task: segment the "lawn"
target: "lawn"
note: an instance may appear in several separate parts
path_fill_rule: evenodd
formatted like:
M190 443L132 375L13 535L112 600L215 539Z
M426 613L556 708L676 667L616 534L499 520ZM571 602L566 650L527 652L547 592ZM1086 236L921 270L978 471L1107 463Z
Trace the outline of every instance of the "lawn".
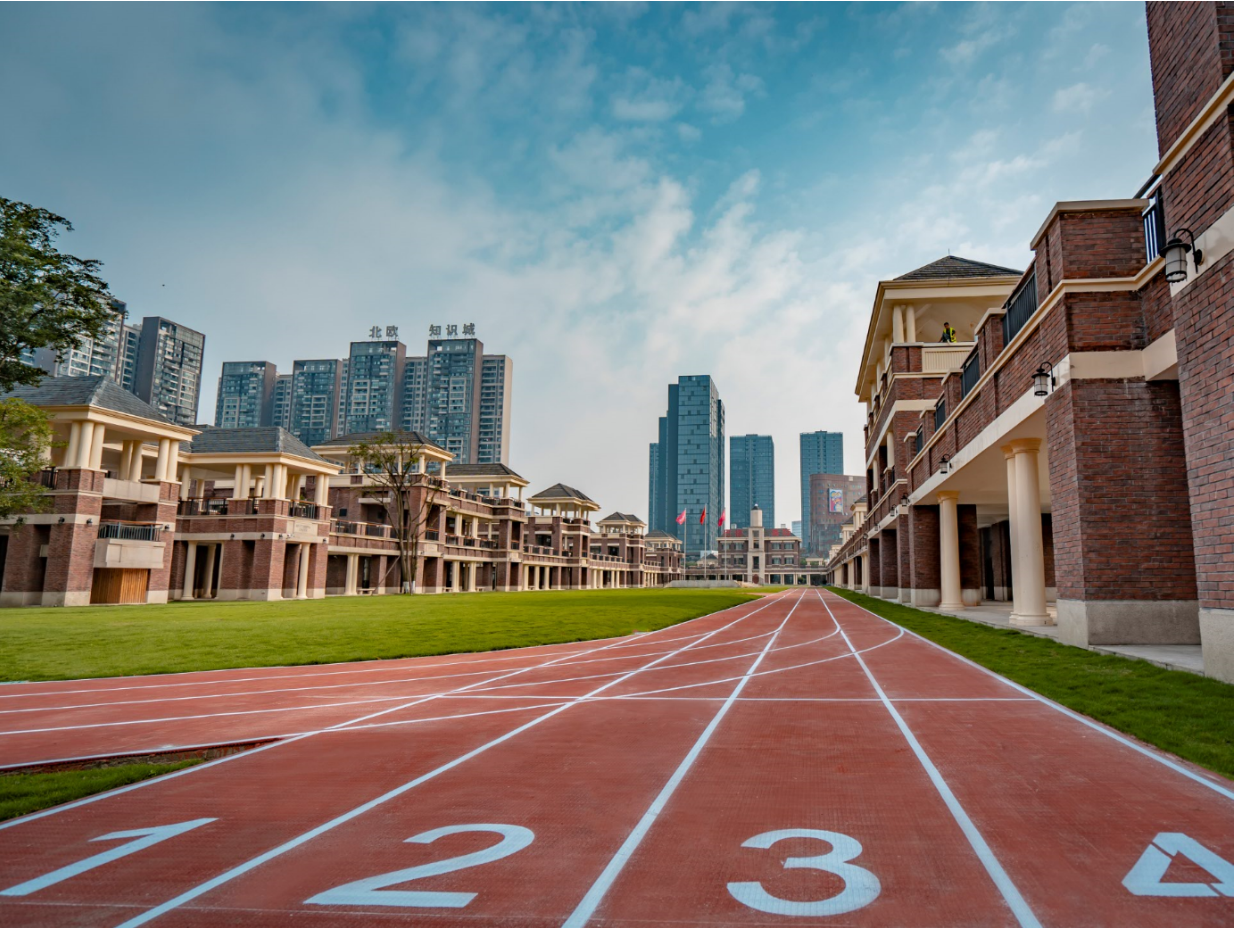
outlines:
M922 611L832 587L836 594L1080 713L1225 776L1234 777L1234 686L1190 673L1165 669L1147 662L1099 653L1058 643L1042 637Z
M740 590L638 590L495 593L460 595L355 597L289 602L176 603L165 605L67 608L0 609L0 681L68 679L244 667L326 663L490 650L605 638L658 629L751 600L755 596Z
M87 769L38 773L16 773L0 775L0 821L71 801L96 793L116 788L186 767L200 762L195 759L171 763L140 763Z

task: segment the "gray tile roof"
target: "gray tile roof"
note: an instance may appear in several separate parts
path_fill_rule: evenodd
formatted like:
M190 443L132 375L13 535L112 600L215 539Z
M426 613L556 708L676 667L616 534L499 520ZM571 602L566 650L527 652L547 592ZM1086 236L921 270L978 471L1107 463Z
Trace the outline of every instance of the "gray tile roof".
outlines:
M646 539L667 539L675 541L681 541L677 537L658 529L650 532L646 535Z
M212 428L203 432L187 444L187 452L201 454L258 453L284 453L316 461L327 462L287 430L277 426L250 428Z
M560 499L564 498L577 499L594 503L587 495L576 489L561 483L558 483L530 497L529 500L546 499Z
M446 479L456 476L471 477L469 476L509 477L524 480L520 475L504 464L498 463L472 464L451 464L447 464Z
M364 432L362 433L352 433L318 444L317 447L349 447L363 441L370 441L385 433L377 432ZM445 451L444 448L415 431L399 431L394 433L400 441L415 445L434 448Z
M103 376L77 377L46 377L36 385L15 387L11 392L3 395L18 398L38 407L92 406L113 411L163 424L175 425L162 412L121 387L109 378Z
M1010 276L1021 276L1022 271L1009 268L949 255L895 278L899 281L916 281L970 279Z
M623 522L644 524L641 519L634 515L619 512L615 512L604 518L598 521L599 523L608 522Z

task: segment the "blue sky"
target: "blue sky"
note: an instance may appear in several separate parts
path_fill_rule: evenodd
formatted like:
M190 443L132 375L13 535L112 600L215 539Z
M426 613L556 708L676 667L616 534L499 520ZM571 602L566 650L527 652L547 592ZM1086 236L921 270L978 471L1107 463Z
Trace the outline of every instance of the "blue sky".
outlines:
M208 334L202 418L209 421L221 361L340 356L374 324L397 325L411 352L422 352L429 323L474 322L487 350L515 358L512 466L539 487L561 480L588 491L604 508L647 514L646 461L668 382L681 374L712 373L727 405L729 434L772 433L777 444L777 511L781 522L797 517L797 433L815 429L844 430L848 470L860 474L862 412L852 388L875 284L949 253L1022 268L1029 240L1056 200L1130 197L1152 170L1156 148L1142 4L748 5L2 5L0 13L0 192L68 215L77 227L65 247L105 262L105 275L135 316L165 314Z

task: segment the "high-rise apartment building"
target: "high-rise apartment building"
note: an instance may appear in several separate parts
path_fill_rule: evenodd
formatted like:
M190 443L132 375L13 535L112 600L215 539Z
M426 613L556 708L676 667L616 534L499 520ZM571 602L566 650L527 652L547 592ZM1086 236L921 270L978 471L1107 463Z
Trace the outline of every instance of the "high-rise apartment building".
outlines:
M804 540L807 551L813 554L819 553L811 544L813 533L811 519L810 474L843 474L843 433L821 431L800 434L800 460L801 506Z
M842 526L851 516L851 507L866 494L865 477L826 473L810 474L811 524L810 549L820 555L827 556L832 546L842 541Z
M345 402L345 434L392 431L400 424L406 346L398 340L374 340L351 343L348 365L348 384Z
M740 528L750 528L750 513L756 504L761 510L764 524L770 527L775 527L774 443L771 436L758 435L731 436L729 448L729 488L730 502L729 527Z
M215 412L215 426L221 428L245 428L271 425L272 402L275 383L278 376L276 366L268 361L224 362L219 380Z
M428 357L413 356L406 358L402 405L402 428L406 431L412 431L425 434L426 430L425 417L428 376Z
M668 412L659 422L659 441L652 445L650 459L653 472L649 477L650 507L654 521L651 529L663 531L682 540L687 557L698 557L705 552L716 550L717 521L724 508L725 447L724 442L724 407L712 378L708 375L680 376L678 382L668 386ZM676 521L683 511L686 515L681 525Z
M176 424L190 426L196 424L199 405L205 334L163 317L144 317L140 325L140 332L135 341L136 357L130 390L141 399L158 409Z
M424 435L455 455L454 462L462 464L475 463L479 426L477 398L483 346L477 339L438 339L428 341L427 380L425 392Z
M290 387L289 431L305 444L311 446L328 441L337 436L338 409L340 404L342 367L344 362L336 359L294 361Z
M51 349L44 348L28 351L23 358L26 362L43 370L53 377L66 376L103 376L119 382L125 330L126 304L114 299L112 305L114 312L98 338L83 338L78 346L59 353Z
M476 463L507 463L509 456L511 403L513 364L509 357L504 355L485 355L482 359L480 388L478 445Z

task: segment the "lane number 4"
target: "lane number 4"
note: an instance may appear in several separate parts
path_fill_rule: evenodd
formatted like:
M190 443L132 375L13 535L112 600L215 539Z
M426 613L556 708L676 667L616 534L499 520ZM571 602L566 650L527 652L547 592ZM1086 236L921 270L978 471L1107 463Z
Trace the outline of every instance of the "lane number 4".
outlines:
M1224 859L1189 836L1181 833L1159 833L1145 850L1137 862L1123 879L1123 886L1134 895L1166 897L1234 897L1234 865ZM1189 882L1163 882L1162 880L1175 856L1180 854L1205 870L1214 878L1211 883Z

